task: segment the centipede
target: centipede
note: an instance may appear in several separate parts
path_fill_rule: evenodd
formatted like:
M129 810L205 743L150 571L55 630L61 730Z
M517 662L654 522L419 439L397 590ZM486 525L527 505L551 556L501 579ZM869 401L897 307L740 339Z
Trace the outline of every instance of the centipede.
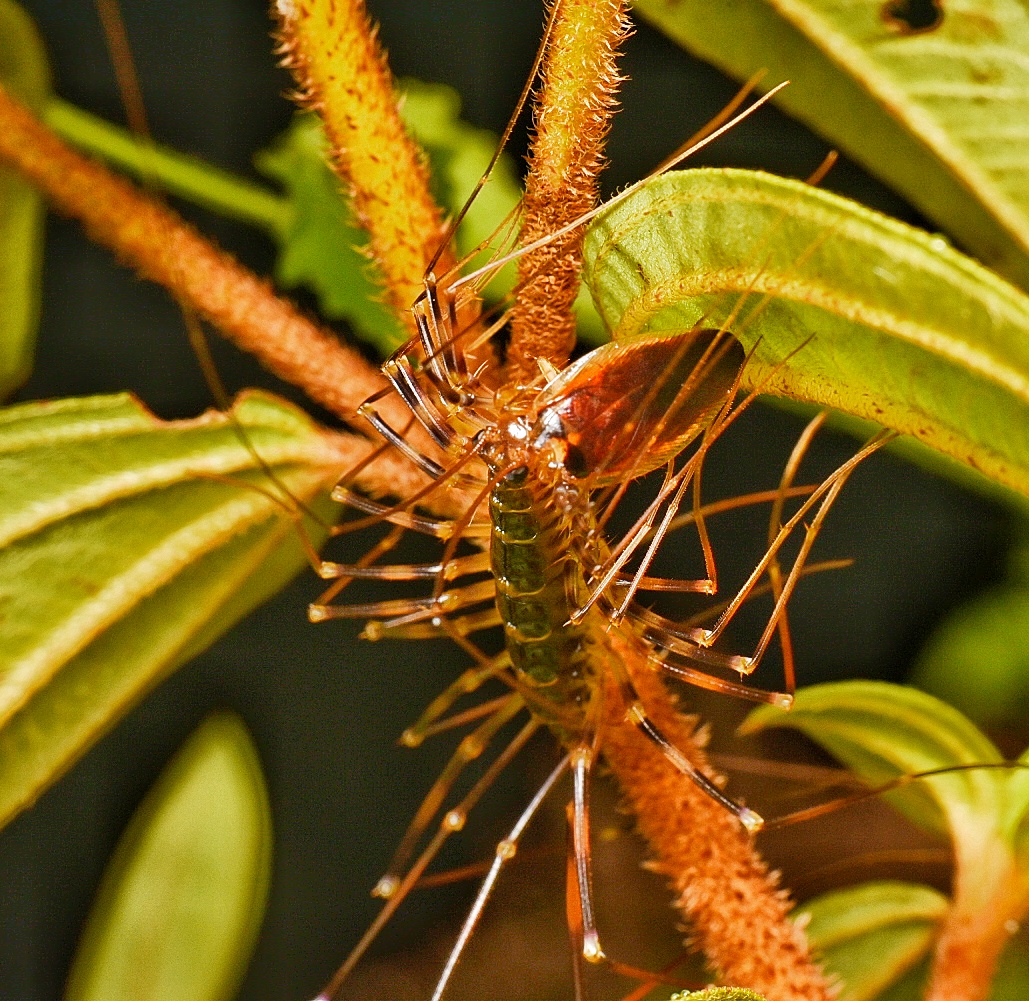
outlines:
M366 638L378 642L448 640L473 663L400 737L404 746L416 747L440 731L475 727L438 780L373 890L385 909L320 998L346 998L347 978L379 930L422 880L433 855L420 845L456 835L497 774L540 732L552 731L560 759L496 851L486 883L435 986L433 999L442 999L496 880L519 851L519 837L546 796L569 799L568 918L578 982L581 962L641 973L605 954L603 924L594 911L589 797L611 727L632 728L745 834L761 828L760 814L724 788L720 778L695 763L651 715L636 670L736 699L788 707L793 682L771 692L751 685L747 677L786 628L786 611L795 587L808 572L839 569L844 561L809 562L809 548L850 475L881 442L876 440L813 485L796 485L795 474L819 422L802 435L779 483L766 490L708 505L700 495L704 463L754 402L739 386L749 358L729 323L604 345L559 368L540 361L535 379L505 383L503 323L467 325L462 318L480 309L478 285L455 272L438 277L429 270L413 312L420 332L382 366L392 400L401 399L411 414L408 427L390 426L373 398L362 409L373 439L420 468L428 484L423 495L393 501L369 498L344 477L335 496L353 521L386 533L365 559L320 560L315 569L334 584L310 607L313 620L358 620ZM724 510L765 504L780 514L789 501L795 506L773 526L769 543L740 591L724 594L705 524ZM701 550L701 571L695 579L658 576L651 566L685 525ZM756 647L733 649L729 635L736 613L754 596L774 596ZM350 585L362 581L423 585L419 597L352 602ZM404 532L437 540L441 553L430 563L389 562ZM463 761L505 741L472 790L448 802ZM707 603L694 620L684 622L654 611L648 595L690 595ZM649 497L628 527L614 528L639 480L651 485ZM454 519L432 515L433 500L450 493L464 497L464 514ZM781 567L790 537L808 532L800 551ZM502 633L500 649L485 636Z

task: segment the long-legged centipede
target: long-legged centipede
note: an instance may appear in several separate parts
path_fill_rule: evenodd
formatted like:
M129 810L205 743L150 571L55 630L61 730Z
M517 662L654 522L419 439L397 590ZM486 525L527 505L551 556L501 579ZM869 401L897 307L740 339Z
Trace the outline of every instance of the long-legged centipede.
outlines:
M728 334L725 335L728 336Z

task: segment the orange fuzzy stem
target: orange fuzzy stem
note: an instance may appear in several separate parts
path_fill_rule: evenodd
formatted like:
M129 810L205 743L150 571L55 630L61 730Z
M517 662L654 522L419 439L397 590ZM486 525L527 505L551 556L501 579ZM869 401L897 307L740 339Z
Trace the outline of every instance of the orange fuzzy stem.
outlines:
M444 234L441 215L430 194L425 158L402 124L386 58L367 15L363 0L278 0L281 52L301 87L300 100L320 113L331 146L333 166L348 188L357 217L370 235L371 252L384 277L389 301L410 323L408 309L423 287L423 275ZM452 267L452 258L447 254L435 268L438 274Z
M637 826L656 854L651 868L667 877L675 894L675 905L689 921L694 940L725 984L749 988L772 1001L831 1001L836 994L810 955L804 935L789 918L791 902L756 851L751 837L743 831L736 819L669 764L645 736L624 721L624 708L613 686L609 694L609 716L603 739L603 752L622 789L625 800L637 819ZM694 733L694 722L676 712L673 701L654 671L645 665L632 673L634 682L653 722L694 764L712 774ZM622 648L628 666L632 666L632 651Z
M102 165L70 149L0 86L0 158L41 189L58 210L81 221L92 238L110 248L141 275L166 287L177 299L193 308L240 348L256 356L272 373L301 388L314 400L344 419L351 419L358 405L384 384L378 372L361 357L299 313L292 304L274 295L269 286L194 230L175 213Z
M616 65L617 49L630 30L622 0L555 0L560 4L544 71L544 83L537 107L536 132L530 155L521 239L524 245L553 232L595 206L598 191L597 176L604 163L603 148L616 104L615 93L622 80ZM575 233L524 257L519 263L519 281L528 284L519 292L513 316L509 374L516 380L532 379L539 373L534 360L541 355L560 367L566 361L575 340L575 322L572 306L578 291L581 262L581 233Z
M1007 846L998 836L976 845L974 850L962 852L958 842L954 888L954 901L937 943L931 975L924 1001L985 1001L991 995L991 986L1001 952L1029 910L1029 885Z

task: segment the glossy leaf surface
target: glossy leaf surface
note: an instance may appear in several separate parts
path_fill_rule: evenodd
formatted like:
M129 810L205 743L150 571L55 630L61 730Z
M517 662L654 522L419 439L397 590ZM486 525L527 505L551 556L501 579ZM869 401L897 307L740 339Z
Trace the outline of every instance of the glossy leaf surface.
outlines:
M1029 288L1029 132L1024 128L1029 101L1029 12L1020 0L996 0L987 5L970 0L934 5L942 15L935 23L928 17L919 32L903 21L904 6L869 0L841 4L827 0L743 0L729 4L687 0L636 0L635 9L685 47L743 80L763 67L770 82L792 81L778 99L782 106L889 184L983 260L1024 288Z
M40 304L44 207L39 192L8 169L0 169L0 401L26 380L31 368ZM50 73L43 45L30 18L12 0L0 0L0 82L29 107L38 110L43 106L50 89Z
M22 405L0 412L0 720L0 817L4 822L28 804L129 706L179 663L198 652L245 613L282 587L305 563L292 509L270 491L266 475L224 414L210 412L190 421L160 422L128 395ZM315 501L337 476L342 461L333 441L297 410L266 395L253 393L238 402L233 412L259 454L297 498Z
M885 880L827 893L804 904L797 912L797 919L804 922L807 936L823 962L826 970L843 982L839 1001L870 1001L917 963L929 950L948 909L948 899L931 887Z
M978 264L948 247L945 242L843 199L795 181L739 170L690 170L658 177L600 217L591 227L585 243L589 282L600 312L616 338L649 331L725 323L754 355L744 374L744 383L804 401L825 405L896 429L1010 488L1029 494L1029 298Z
M106 871L70 974L65 1001L225 1001L236 992L259 929L267 895L271 860L271 820L266 789L256 751L241 721L229 713L208 716L169 764L132 819Z

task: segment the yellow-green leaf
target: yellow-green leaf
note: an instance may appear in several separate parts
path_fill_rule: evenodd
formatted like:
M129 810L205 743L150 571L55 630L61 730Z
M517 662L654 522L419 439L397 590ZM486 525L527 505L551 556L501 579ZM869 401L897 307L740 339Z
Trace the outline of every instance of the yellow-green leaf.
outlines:
M44 208L38 191L8 169L0 169L0 399L6 397L26 379L31 368L40 304ZM50 73L45 51L32 21L13 0L0 0L0 80L14 95L37 111L42 108L50 89Z
M161 422L128 395L22 405L0 412L0 706L0 823L26 806L155 683L286 583L305 563L294 514L269 485L264 469L240 440L230 418L215 411L189 421ZM306 502L318 501L339 472L340 458L331 438L295 408L264 394L251 393L237 403L232 412L261 457L293 495ZM332 505L320 500L323 516L331 516Z
M1010 488L1029 494L1029 298L980 265L948 247L945 242L839 197L797 182L747 170L690 170L658 177L598 218L585 241L589 282L599 309L614 336L727 322L754 356L744 375L750 386L771 375L764 388L798 400L835 407L855 416L892 427Z
M929 886L891 881L883 881L832 891L806 903L798 909L796 919L804 923L807 936L829 974L839 978L843 985L838 1001L870 1001L896 981L928 952L950 905L947 898Z
M792 81L779 98L781 105L890 184L980 258L1024 288L1029 288L1029 10L1018 0L994 0L988 5L969 0L939 4L940 22L921 32L907 30L902 18L883 16L889 8L882 0L739 0L731 4L686 0L636 0L636 9L685 47L741 79L767 68L771 82Z
M876 681L857 680L816 685L798 691L793 709L786 713L773 707L761 707L749 714L740 731L749 734L768 728L795 727L822 746L874 787L899 776L958 766L994 765L1004 761L994 744L962 714L936 698L912 688ZM987 767L959 771L926 779L914 786L889 794L890 801L918 824L944 832L964 824L970 817L994 825L1005 803L1004 787L1011 774L1006 770Z
M262 920L269 882L272 834L267 793L256 751L241 721L235 715L220 713L208 717L177 753L134 816L107 868L74 961L65 997L69 1001L224 1001L234 995L244 972Z

